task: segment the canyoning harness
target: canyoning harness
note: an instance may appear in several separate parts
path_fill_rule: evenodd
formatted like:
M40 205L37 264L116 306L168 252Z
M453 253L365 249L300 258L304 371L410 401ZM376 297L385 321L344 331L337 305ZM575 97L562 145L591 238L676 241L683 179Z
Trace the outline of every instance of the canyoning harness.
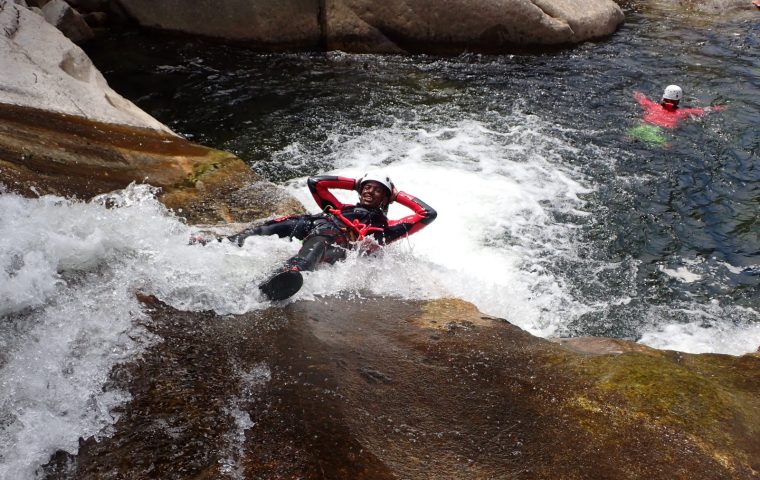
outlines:
M324 211L340 220L344 226L340 229L348 241L352 242L364 240L367 234L384 232L384 228L377 227L363 223L361 223L357 218L352 221L344 216L340 210L327 206Z

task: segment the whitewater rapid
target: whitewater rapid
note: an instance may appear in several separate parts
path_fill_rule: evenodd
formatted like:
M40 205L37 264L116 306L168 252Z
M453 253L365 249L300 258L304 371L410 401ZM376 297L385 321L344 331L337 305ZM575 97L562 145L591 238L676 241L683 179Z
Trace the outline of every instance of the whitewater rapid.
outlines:
M298 243L276 238L249 237L242 249L227 241L191 246L187 240L198 230L157 202L154 189L146 185L136 185L86 202L50 196L26 198L7 192L0 194L0 466L0 479L33 478L37 469L58 449L76 453L79 437L106 435L118 418L114 409L130 400L128 393L108 387L108 375L115 364L134 359L155 341L143 326L148 319L134 294L149 293L177 309L234 314L269 307L255 286L274 268L298 250ZM585 257L577 233L590 216L585 197L596 188L569 159L586 155L549 122L518 111L493 123L463 118L435 128L423 128L400 121L387 127L363 131L350 138L336 138L326 173L357 177L369 170L383 169L401 189L431 204L439 213L436 221L418 234L389 246L379 257L362 257L352 253L346 261L307 274L303 289L290 301L309 300L339 292L355 295L381 295L412 299L456 297L472 302L485 313L506 319L534 334L547 337L565 334L569 325L586 314L631 301L631 290L591 302L577 298L567 276L559 274L555 264L569 260L593 269L619 269ZM696 301L682 305L690 321L674 324L663 322L658 305L647 309L649 328L641 332L640 341L649 345L692 352L746 353L760 346L757 313L714 302ZM294 178L282 186L313 212L317 209L306 188L306 178ZM700 281L687 271L668 270L676 281ZM309 157L294 145L289 151L296 163ZM395 218L408 214L400 205L392 205L388 216ZM345 202L355 202L352 191L338 194Z

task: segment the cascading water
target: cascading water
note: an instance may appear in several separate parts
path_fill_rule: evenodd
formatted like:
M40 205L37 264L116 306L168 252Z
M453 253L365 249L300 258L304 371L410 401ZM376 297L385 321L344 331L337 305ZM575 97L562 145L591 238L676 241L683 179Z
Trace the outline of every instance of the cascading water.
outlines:
M268 179L279 182L313 212L316 208L305 187L306 176L325 173L358 176L368 170L384 169L401 189L425 200L439 212L438 219L423 231L371 258L352 255L344 262L310 273L293 302L341 292L417 298L459 297L540 336L606 335L636 340L652 346L692 352L746 353L760 346L760 305L757 300L760 242L757 236L757 137L751 125L760 121L757 44L760 36L756 23L734 24L724 37L669 22L657 28L630 11L626 26L609 41L554 54L530 56L388 57L353 55L263 55L210 45L125 36L90 47L91 54L114 87L176 130L206 144L236 152ZM29 478L58 449L76 452L79 437L107 435L128 395L109 386L108 375L115 364L133 359L155 341L142 325L149 321L134 293L149 293L178 309L234 314L268 307L254 286L276 265L299 249L296 241L250 237L242 248L225 241L187 245L194 228L161 206L148 186L135 185L85 203L52 197L28 199L3 191L0 203L0 478ZM669 133L666 148L647 146L626 136L641 114L630 95L635 88L654 95L675 76L686 85L688 102L728 102L728 110ZM228 472L238 472L236 443L250 421L233 403ZM122 44L134 51L134 41L147 42L146 56L112 65ZM391 218L407 214L397 204L390 209Z

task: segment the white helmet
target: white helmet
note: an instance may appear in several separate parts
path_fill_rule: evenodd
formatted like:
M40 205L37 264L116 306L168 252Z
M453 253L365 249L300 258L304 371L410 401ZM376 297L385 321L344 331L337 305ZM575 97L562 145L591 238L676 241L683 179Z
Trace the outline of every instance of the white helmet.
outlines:
M680 86L674 85L670 85L665 88L662 98L663 101L667 99L668 100L672 100L678 102L683 99L683 92Z
M387 189L389 197L393 190L393 184L389 177L385 175L375 172L371 172L366 174L359 180L359 187L360 191L365 182L372 181L379 183Z

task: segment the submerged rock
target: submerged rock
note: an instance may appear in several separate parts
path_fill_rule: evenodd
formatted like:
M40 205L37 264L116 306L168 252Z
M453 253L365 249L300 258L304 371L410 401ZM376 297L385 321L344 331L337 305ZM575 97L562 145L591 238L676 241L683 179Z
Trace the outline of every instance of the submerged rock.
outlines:
M237 0L209 1L166 0L159 2L148 0L120 0L125 9L143 26L207 36L246 44L265 49L297 48L306 49L337 49L354 52L458 51L466 50L505 51L517 47L576 43L612 34L624 20L622 10L611 0L555 1L539 0L500 0L496 1L450 0L390 0L382 2L367 0L291 0L280 2Z
M145 296L153 319L150 328L164 339L135 363L121 366L113 375L114 385L129 389L134 398L121 414L111 438L84 440L76 457L61 453L45 468L48 478L220 478L234 474L239 478L370 479L476 478L565 479L620 478L684 479L754 479L760 471L760 360L757 356L691 355L636 346L621 353L592 354L532 336L505 321L480 314L471 304L454 300L422 302L371 298L327 298L236 316L179 312Z

